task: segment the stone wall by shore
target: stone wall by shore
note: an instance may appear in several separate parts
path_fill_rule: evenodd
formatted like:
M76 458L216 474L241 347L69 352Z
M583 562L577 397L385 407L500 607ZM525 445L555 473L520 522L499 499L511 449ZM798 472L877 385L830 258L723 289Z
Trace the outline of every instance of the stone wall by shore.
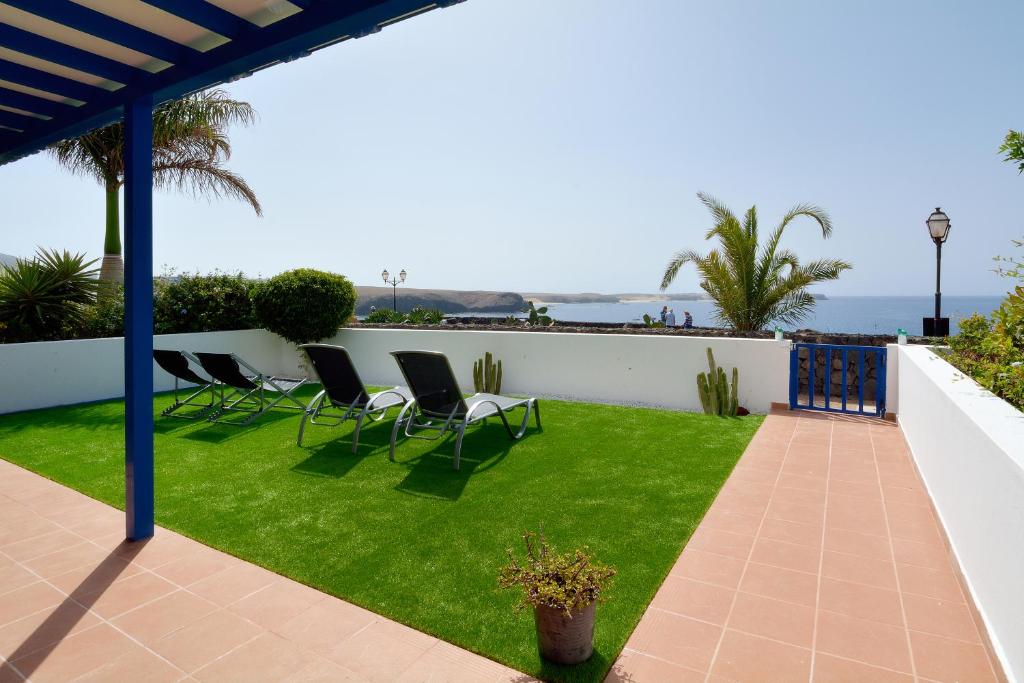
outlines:
M775 338L772 331L742 332L725 328L694 327L690 329L677 328L650 328L636 324L559 321L551 327L529 327L505 324L498 318L461 316L446 318L443 325L431 326L353 323L351 327L380 328L418 329L522 331L541 333L627 334L768 339ZM784 333L785 339L800 343L830 344L849 346L882 346L898 343L895 335L890 335L818 332L813 330L799 330ZM908 338L908 343L929 345L937 343L935 338L913 336Z

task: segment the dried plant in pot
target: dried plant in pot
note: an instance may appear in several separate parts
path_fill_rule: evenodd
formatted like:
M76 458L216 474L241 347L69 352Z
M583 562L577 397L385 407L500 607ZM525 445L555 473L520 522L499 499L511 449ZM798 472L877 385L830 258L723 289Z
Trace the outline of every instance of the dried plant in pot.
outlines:
M536 533L527 531L523 536L526 548L526 556L521 562L509 548L509 564L500 571L498 582L501 588L521 588L523 592L520 608L533 607L538 639L538 649L544 659L557 664L569 665L584 662L593 654L593 640L596 605L604 599L604 593L615 573L615 569L595 561L585 546L571 553L559 554L550 545L542 532Z

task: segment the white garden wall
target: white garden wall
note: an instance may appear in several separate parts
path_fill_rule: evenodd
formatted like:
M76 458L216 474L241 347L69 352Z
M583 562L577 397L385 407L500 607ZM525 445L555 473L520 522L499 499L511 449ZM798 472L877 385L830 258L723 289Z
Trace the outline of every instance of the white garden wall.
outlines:
M449 331L374 329L342 329L330 342L348 347L365 382L372 384L395 384L403 382L390 350L429 349L447 353L465 390L472 390L472 364L488 350L503 362L503 391L616 403L634 403L697 411L701 409L695 382L696 373L707 369L705 349L712 346L717 362L728 370L735 365L740 373L740 404L755 412L767 412L772 402L788 401L789 342L745 339L498 331ZM123 339L104 339L0 345L0 414L123 396ZM232 351L267 373L295 376L298 357L295 347L263 329L239 331L156 336L155 347L193 351ZM174 379L154 366L155 389L172 389Z
M502 392L560 397L600 402L643 404L695 411L701 410L695 379L698 372L708 370L706 347L713 347L716 362L728 371L735 365L739 370L739 403L754 412L768 412L772 402L788 402L789 343L769 340L614 334L551 333L504 331L452 331L344 328L329 342L347 347L366 383L395 384L403 382L390 350L439 350L448 355L464 391L472 390L472 364L489 350L503 365Z
M1021 564L1024 557L1024 414L977 385L926 347L902 346L898 347L898 419L973 596L1010 680L1024 680L1024 583L1021 579Z
M97 339L0 345L0 414L51 406L79 403L124 396L123 338ZM262 330L243 330L226 332L162 335L156 336L155 347L191 351L236 352L258 367L273 368L274 372L288 372L287 360L291 360L290 372L295 373L294 353L289 354L279 337ZM154 365L154 386L159 392L173 388L173 378Z

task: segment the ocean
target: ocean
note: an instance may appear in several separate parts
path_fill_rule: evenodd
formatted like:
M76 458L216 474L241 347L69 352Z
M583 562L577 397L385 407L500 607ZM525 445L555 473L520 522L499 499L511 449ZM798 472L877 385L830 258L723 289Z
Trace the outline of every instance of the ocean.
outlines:
M818 301L812 313L797 325L782 325L785 330L812 329L824 332L837 332L872 334L895 334L901 326L912 335L922 334L922 318L932 314L934 309L934 296L837 296ZM663 305L667 305L675 311L678 323L682 323L683 311L691 311L695 326L717 326L710 301L703 300L644 302L559 304L548 304L548 314L557 320L566 321L623 323L641 321L644 312L656 319ZM942 315L950 318L951 333L956 334L959 320L976 312L987 315L999 306L1002 296L942 296Z

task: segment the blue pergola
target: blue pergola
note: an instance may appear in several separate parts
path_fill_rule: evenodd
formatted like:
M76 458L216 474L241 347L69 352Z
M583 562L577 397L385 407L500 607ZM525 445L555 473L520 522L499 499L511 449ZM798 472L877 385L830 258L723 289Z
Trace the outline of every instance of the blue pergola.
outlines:
M152 315L152 113L155 105L221 84L335 44L374 33L391 24L462 0L137 0L95 0L88 6L67 0L0 0L0 164L10 163L55 143L123 118L125 125L125 200L124 225L125 289L125 437L126 535L131 541L151 537L154 529Z

